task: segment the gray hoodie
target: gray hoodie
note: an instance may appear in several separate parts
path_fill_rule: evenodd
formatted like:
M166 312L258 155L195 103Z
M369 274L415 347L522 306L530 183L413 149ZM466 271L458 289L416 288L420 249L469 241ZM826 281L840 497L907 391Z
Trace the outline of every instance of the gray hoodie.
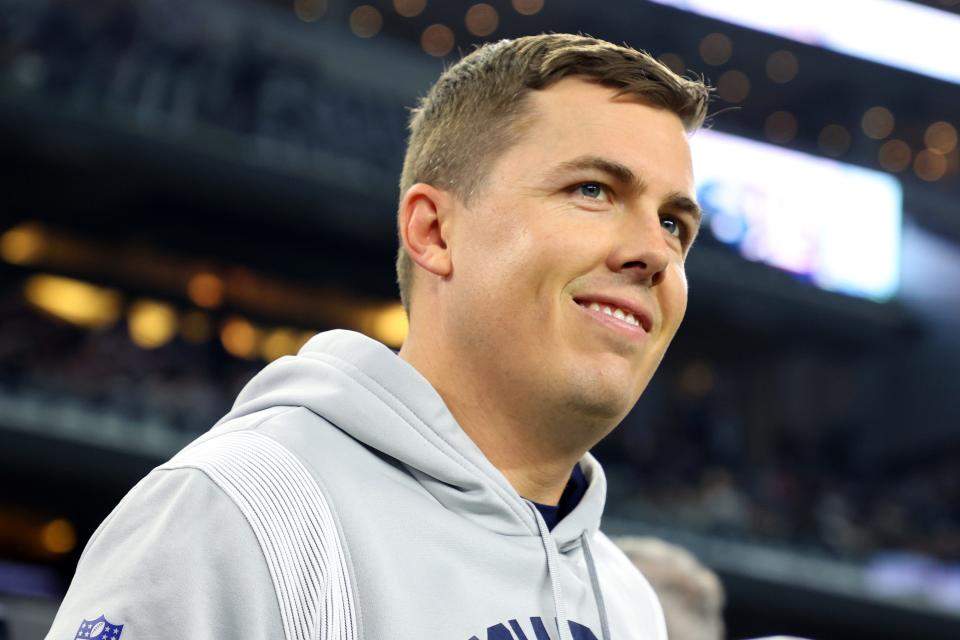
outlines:
M605 497L605 479L599 464L588 453L580 463L590 485L579 504L550 532L534 505L520 496L459 426L429 382L386 347L355 332L333 331L315 336L296 356L284 357L265 367L242 391L231 411L212 429L138 483L96 531L82 554L75 576L47 639L52 640L98 640L283 638L287 640L666 640L663 614L651 587L598 528Z

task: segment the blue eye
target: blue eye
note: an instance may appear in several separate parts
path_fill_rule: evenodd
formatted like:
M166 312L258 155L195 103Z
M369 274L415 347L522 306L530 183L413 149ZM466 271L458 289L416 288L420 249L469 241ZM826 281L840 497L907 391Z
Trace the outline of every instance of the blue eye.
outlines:
M680 223L674 218L670 217L666 217L661 219L661 226L666 229L672 235L677 236L681 235L682 228Z
M577 189L581 194L590 199L597 199L601 197L603 193L604 187L598 183L585 183L578 186Z

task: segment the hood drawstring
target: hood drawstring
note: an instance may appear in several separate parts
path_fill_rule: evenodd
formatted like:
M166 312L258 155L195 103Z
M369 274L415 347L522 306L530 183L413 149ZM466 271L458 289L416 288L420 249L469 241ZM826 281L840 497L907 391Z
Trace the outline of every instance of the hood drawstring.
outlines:
M555 613L560 640L573 640L563 601L558 571L559 557L559 551L542 516L533 504L528 503L536 519L540 536L546 555L548 575L550 579L555 609ZM584 531L580 538L595 600L601 625L601 634L602 640L611 640L608 619L593 555L588 538L588 532Z
M592 588L597 606L601 627L602 640L610 640L609 624L604 601L600 584L594 561L592 550L590 546L588 532L584 531L581 535L582 546L591 581Z
M555 610L555 614L560 640L573 640L566 614L561 591L560 580L558 572L559 552L547 526L540 513L532 503L528 503L536 519L540 536L546 555L548 575L550 579Z

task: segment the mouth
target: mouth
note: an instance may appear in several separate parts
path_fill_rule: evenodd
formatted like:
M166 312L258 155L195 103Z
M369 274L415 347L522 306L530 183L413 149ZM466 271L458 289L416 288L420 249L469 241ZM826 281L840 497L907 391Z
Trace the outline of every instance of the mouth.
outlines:
M585 295L574 298L574 302L584 309L597 319L606 322L611 326L627 330L632 334L649 334L652 328L652 316L638 304L626 299L602 295Z

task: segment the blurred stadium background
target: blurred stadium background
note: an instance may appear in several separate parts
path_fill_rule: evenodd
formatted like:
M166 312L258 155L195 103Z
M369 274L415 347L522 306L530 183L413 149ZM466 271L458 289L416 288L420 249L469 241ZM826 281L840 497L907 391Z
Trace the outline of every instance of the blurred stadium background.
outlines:
M708 213L690 264L691 304L684 326L650 388L625 423L597 452L611 477L607 528L611 533L655 535L686 547L719 574L728 592L727 622L730 638L786 632L821 639L960 639L960 149L960 0L849 0L794 3L705 0L490 0L481 3L423 0L0 0L0 638L42 638L88 536L137 479L217 420L239 389L266 361L294 351L317 329L353 327L396 347L407 329L393 283L394 215L407 112L447 62L482 41L549 31L583 32L650 51L675 70L703 75L718 88L713 129L695 135L699 195Z

